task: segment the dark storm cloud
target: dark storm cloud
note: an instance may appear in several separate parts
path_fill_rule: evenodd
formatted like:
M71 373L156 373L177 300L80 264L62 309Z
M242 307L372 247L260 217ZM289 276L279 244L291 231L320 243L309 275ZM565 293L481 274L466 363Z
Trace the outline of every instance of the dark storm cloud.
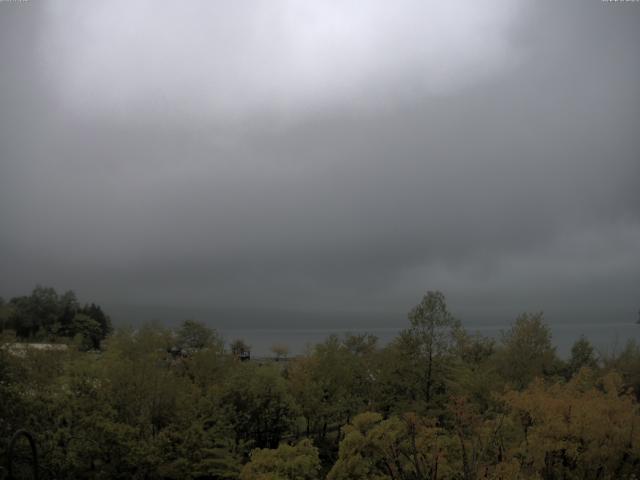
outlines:
M636 4L456 2L456 7L409 1L396 3L374 2L365 10L355 2L330 2L318 7L258 2L254 8L237 1L213 12L206 3L112 3L0 4L2 130L0 134L1 290L6 296L27 291L36 281L77 290L80 294L108 302L386 312L396 319L427 289L443 289L459 312L472 317L479 311L502 318L524 309L545 309L568 321L588 311L620 320L634 316L640 295L640 141L637 135L640 110L639 8Z

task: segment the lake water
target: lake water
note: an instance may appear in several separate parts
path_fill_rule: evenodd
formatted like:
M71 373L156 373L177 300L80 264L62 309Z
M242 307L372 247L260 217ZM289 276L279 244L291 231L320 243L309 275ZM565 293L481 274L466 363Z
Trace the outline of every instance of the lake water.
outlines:
M283 344L289 347L291 355L304 353L308 346L321 342L332 334L342 335L348 333L370 333L378 337L380 344L384 345L394 338L401 329L397 328L382 328L362 329L221 329L220 332L228 343L235 339L241 338L252 347L252 353L253 357L271 356L270 348L275 344ZM592 343L598 352L605 353L619 352L626 344L628 340L633 339L640 343L640 325L632 323L620 323L616 324L563 324L549 325L552 333L552 339L560 356L567 357L573 343L583 335ZM479 333L488 337L499 339L501 332L509 329L508 325L469 325L464 327L471 333Z

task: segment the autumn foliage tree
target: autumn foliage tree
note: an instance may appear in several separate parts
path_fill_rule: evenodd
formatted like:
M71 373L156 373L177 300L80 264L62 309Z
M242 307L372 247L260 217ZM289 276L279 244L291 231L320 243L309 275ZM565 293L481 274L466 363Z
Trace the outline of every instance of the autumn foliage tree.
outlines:
M611 479L631 478L640 471L640 418L638 414L638 406L629 392L624 389L619 374L609 374L599 379L589 369L584 369L567 384L555 383L549 384L541 379L536 380L523 392L512 391L505 395L505 400L515 424L519 425L519 435L507 450L507 455L517 461L520 473L528 478Z

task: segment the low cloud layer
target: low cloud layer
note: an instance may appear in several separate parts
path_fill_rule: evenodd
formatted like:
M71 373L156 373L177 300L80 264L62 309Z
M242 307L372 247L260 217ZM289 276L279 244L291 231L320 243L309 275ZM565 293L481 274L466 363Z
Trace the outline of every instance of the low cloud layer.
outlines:
M437 2L328 2L314 6L290 2L217 2L110 2L0 3L0 221L0 295L9 296L27 291L36 283L50 284L108 304L165 305L330 312L349 311L399 318L427 289L442 289L463 318L505 320L518 311L545 309L554 321L634 321L640 303L640 59L637 54L639 10L638 5L579 2L457 2L445 5Z

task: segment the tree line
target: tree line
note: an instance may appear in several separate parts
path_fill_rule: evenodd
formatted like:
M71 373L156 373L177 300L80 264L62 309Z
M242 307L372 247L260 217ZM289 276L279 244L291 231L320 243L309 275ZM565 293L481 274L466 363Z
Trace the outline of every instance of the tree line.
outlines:
M498 341L467 332L451 314L441 292L430 292L409 312L407 328L384 347L370 334L331 336L305 353L283 362L242 362L237 348L229 351L216 331L199 322L187 321L174 330L152 323L137 329L120 328L104 337L96 351L79 346L62 351L29 350L21 357L0 348L0 450L6 449L6 440L17 428L27 428L37 436L43 478L226 479L295 480L330 479L455 480L506 479L633 479L640 474L640 417L638 409L640 386L640 347L632 342L616 354L598 355L586 338L577 339L567 360L559 358L552 344L550 332L541 313L520 315Z
M0 333L6 330L14 332L18 340L39 341L59 341L63 339L75 339L85 349L99 349L101 341L105 339L112 330L111 320L103 311L101 307L93 303L81 305L73 291L69 291L60 294L53 288L49 287L37 286L30 295L13 297L7 303L0 297Z

